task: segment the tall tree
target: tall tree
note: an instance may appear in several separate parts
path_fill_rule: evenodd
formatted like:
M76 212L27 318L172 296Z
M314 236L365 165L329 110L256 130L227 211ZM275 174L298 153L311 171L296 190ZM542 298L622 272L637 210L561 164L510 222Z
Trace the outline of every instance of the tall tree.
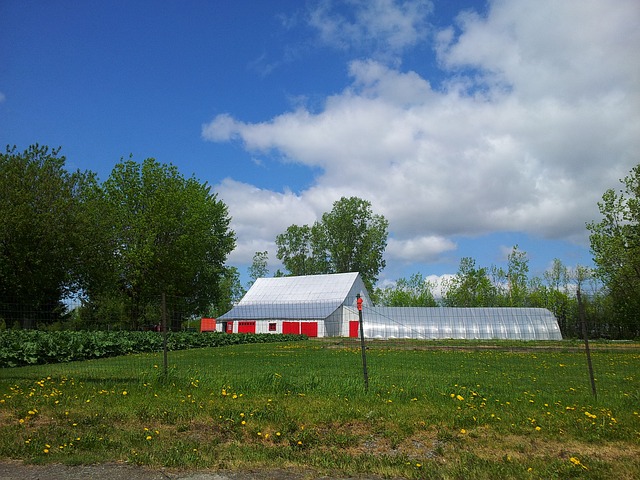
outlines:
M334 203L331 211L323 214L322 219L311 227L306 226L300 227L294 225L288 228L286 232L277 237L278 250L277 257L282 260L290 274L329 273L360 272L367 289L372 292L380 272L385 266L383 255L387 243L388 229L388 222L382 215L374 214L370 202L356 197L343 197Z
M24 329L34 327L36 323L53 321L65 310L61 301L75 289L74 268L79 262L80 249L76 226L80 219L79 191L84 183L93 180L89 173L68 173L65 168L65 157L58 154L61 150L35 144L29 147L23 152L19 152L16 147L6 149L6 153L0 153L0 239L0 317L4 317L7 323L20 323Z
M489 278L486 268L476 268L475 260L470 257L463 257L460 262L458 272L448 283L445 287L445 291L443 297L443 304L447 306L456 307L487 307L496 305L497 292L495 287Z
M252 285L258 278L267 277L269 272L268 267L268 251L255 252L252 263L252 264L249 268L248 272L250 279L250 285Z
M526 306L527 300L527 293L528 273L529 269L528 264L528 258L526 252L520 250L516 244L508 256L507 276L508 282L508 298L510 306L519 307Z
M437 303L433 295L432 290L433 285L424 278L422 274L417 273L412 275L409 279L403 278L398 279L395 285L381 289L376 289L375 294L378 303L383 306L396 307L436 307Z
M598 204L600 212L603 217L599 223L593 222L586 224L591 233L590 238L591 248L596 266L596 274L607 288L617 317L620 321L621 335L626 336L640 336L640 164L637 164L621 182L625 186L617 192L612 189L607 190Z
M91 300L101 300L120 295L128 306L132 327L137 327L147 306L157 301L162 293L181 300L181 305L174 308L193 314L205 311L223 295L221 282L227 273L224 263L235 245L235 234L229 227L230 221L226 205L211 193L209 186L193 178L185 179L173 165L160 164L153 159L147 159L141 164L130 159L118 163L105 183L88 197L94 226L102 244L102 252L87 275L85 289ZM178 328L179 318L174 317L172 328Z
M277 251L277 258L282 261L289 274L293 276L326 273L330 272L330 267L325 250L322 249L323 242L321 238L322 231L318 223L312 227L305 225L301 226L295 225L290 225L284 233L277 235L276 239Z

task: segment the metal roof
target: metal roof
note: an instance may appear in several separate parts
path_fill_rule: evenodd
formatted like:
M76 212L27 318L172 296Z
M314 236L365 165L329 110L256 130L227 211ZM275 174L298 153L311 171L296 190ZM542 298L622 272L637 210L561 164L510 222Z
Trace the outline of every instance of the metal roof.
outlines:
M220 320L250 319L314 319L323 320L332 314L342 305L355 305L356 294L361 294L366 305L370 304L368 293L358 272L351 273L329 274L302 276L263 278L257 279L249 290L236 306L230 311L219 317Z

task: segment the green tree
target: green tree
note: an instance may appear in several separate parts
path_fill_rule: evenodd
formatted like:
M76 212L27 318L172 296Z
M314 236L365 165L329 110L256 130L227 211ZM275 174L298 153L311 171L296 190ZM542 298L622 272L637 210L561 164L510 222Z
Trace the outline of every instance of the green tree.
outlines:
M586 224L591 233L590 238L591 249L596 266L595 273L605 286L609 294L619 328L618 336L637 337L640 333L640 163L630 171L628 176L621 180L624 188L617 192L612 189L607 190L598 204L602 219L598 222Z
M394 307L436 307L437 303L433 295L432 290L433 285L424 278L421 274L417 273L412 275L409 279L402 278L398 279L395 285L381 289L377 288L375 292L376 303L383 306Z
M306 226L300 227L293 225L276 238L278 249L277 258L281 259L290 274L330 273L360 272L368 290L372 291L380 272L385 266L383 255L387 243L388 229L388 222L382 215L374 214L370 202L356 197L343 197L334 203L331 211L323 214L322 219L311 227Z
M29 147L23 152L19 152L15 146L0 154L0 240L0 317L4 317L7 325L18 323L24 328L32 328L38 323L50 323L66 311L61 301L71 294L77 286L73 272L80 261L80 238L75 227L81 219L79 193L83 184L92 180L91 174L78 172L71 174L65 170L65 157L58 154L61 150L35 144Z
M240 279L240 274L237 268L229 266L225 268L224 273L219 283L219 288L220 294L211 306L207 314L209 317L217 317L229 311L237 301L239 301L246 292L242 286Z
M460 262L459 268L457 273L445 286L443 298L443 305L453 307L483 307L496 306L497 292L496 288L491 281L488 275L486 268L476 268L475 260L470 257L463 257Z
M293 276L327 273L330 271L330 266L326 255L326 251L322 249L323 244L321 227L317 224L312 227L305 225L301 226L295 225L290 225L284 233L277 235L276 239L277 253L277 258L282 261L289 274Z
M248 272L250 279L250 286L259 278L267 277L269 272L268 267L268 254L267 250L262 252L255 252L253 259L252 264L249 268Z
M523 307L527 305L528 283L528 258L526 252L520 250L516 244L508 256L507 276L508 282L508 306Z
M155 159L147 159L141 164L130 159L118 163L107 180L86 197L91 218L90 225L96 232L97 240L91 249L96 256L84 278L84 289L91 301L114 304L113 297L122 298L128 309L131 327L137 328L143 320L145 312L154 308L163 292L172 299L172 328L179 328L179 311L184 315L201 313L220 300L224 294L222 281L228 273L225 264L226 258L235 246L235 234L229 229L230 221L226 205L217 199L206 183L202 184L193 178L185 179L173 165L160 164Z

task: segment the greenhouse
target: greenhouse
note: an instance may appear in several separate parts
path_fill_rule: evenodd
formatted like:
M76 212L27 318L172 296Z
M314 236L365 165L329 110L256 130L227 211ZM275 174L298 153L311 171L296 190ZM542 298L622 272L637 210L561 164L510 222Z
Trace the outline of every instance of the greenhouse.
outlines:
M379 307L373 306L361 276L356 272L350 273L270 278L259 278L238 304L217 319L216 330L231 333L266 333L305 334L312 337L359 337L359 313L356 304L358 296L363 300L363 324L365 337L373 339L411 338L418 339L502 339L525 340L558 340L562 338L557 320L549 310L538 308L460 308L438 307Z

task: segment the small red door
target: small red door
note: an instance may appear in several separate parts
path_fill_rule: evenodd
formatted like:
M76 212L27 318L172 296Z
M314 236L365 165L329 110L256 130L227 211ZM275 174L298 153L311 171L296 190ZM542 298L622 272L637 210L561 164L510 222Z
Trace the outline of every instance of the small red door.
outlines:
M233 333L233 323L232 321L228 321L226 324L226 333Z
M349 324L349 337L358 338L359 336L359 321L350 321Z
M256 322L254 321L241 321L239 322L238 323L238 333L255 333L256 327Z
M318 335L318 326L317 322L301 322L300 327L300 333L306 335L310 337L317 337Z
M290 322L284 321L283 324L282 329L282 333L285 334L300 334L300 323L298 322Z

